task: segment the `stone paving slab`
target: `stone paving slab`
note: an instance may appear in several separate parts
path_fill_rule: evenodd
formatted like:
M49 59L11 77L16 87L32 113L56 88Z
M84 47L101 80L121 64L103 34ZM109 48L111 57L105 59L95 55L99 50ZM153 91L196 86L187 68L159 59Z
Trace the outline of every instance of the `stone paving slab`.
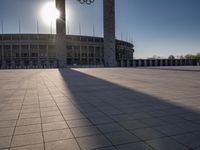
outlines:
M163 68L152 68L148 69L142 68L119 68L67 69L27 70L0 70L0 150L170 150L187 150L192 149L196 150L200 149L200 83L200 74L197 67L165 67ZM186 71L179 71L184 69Z
M145 67L146 69L150 68L148 69L153 69L168 70L183 71L191 71L200 72L200 66L163 66L165 67L161 66L163 67L147 67L149 68Z

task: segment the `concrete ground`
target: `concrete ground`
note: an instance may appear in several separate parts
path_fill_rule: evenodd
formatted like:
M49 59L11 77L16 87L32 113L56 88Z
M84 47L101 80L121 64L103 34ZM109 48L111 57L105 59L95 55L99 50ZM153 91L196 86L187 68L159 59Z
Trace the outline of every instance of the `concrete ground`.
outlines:
M81 150L181 150L190 150L188 149L200 150L200 73L192 69L178 70L143 69L127 68L104 68L100 69L66 69L60 70L56 69L48 70L0 70L0 150Z
M193 71L200 72L200 66L164 66L160 67L146 67L146 69L153 69L168 70L172 70L187 71Z

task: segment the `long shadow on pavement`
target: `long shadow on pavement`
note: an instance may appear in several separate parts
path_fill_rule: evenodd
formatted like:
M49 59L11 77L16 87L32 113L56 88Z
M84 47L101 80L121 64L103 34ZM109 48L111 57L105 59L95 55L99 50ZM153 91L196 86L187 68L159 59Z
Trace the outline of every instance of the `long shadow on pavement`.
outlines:
M116 149L123 150L145 150L149 149L164 150L181 150L196 149L200 148L200 116L198 112L189 110L180 106L177 106L162 99L130 89L109 82L72 69L60 69L59 71L62 76L64 83L63 87L58 87L69 99L72 105L67 101L63 101L55 96L55 100L63 113L68 113L71 115L64 115L65 120L69 125L82 149L93 149L112 150Z

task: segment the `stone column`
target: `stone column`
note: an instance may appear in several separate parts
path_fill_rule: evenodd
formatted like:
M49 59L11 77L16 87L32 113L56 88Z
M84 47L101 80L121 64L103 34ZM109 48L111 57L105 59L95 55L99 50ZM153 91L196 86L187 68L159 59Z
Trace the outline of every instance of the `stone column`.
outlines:
M127 67L130 67L130 60L127 60Z
M16 66L15 65L15 61L13 55L13 45L11 45L11 68L15 68Z
M87 46L87 65L91 65L89 63L89 46Z
M2 67L0 68L4 69L6 66L5 58L4 53L4 45L2 45Z
M173 59L170 60L170 65L173 66Z
M97 65L96 62L96 49L94 45L93 47L93 53L94 51L93 57L94 65L96 66Z
M136 67L136 60L133 60L133 67Z
M120 61L121 65L120 63L121 67L124 67L123 60Z
M28 55L29 62L29 66L27 67L32 68L31 55L31 49L30 44L28 45L28 49L29 55L28 53L29 57Z
M168 63L168 59L166 59L165 62L165 66L169 66Z
M38 63L37 61L37 67L40 68L41 67L40 56L40 50L39 45L37 45L38 55L38 60L37 58Z
M147 61L148 60L144 59L144 67L147 67Z
M175 66L178 66L178 60L176 58L175 62Z
M82 46L81 45L83 44L80 44L80 53L79 62L79 66L83 65L82 64Z
M180 66L184 65L183 64L183 59L180 59Z
M158 61L159 60L155 59L155 64L156 68L158 65Z
M115 0L103 0L104 23L104 65L107 67L113 67L117 66L116 56L115 41Z
M57 19L56 24L56 28L57 34L56 43L57 57L59 65L58 67L61 68L65 68L66 66L66 26L65 28L66 23L65 8L65 0L56 0L56 7L60 12L60 17L61 18Z
M160 66L163 66L163 61L164 60L160 59Z
M49 57L49 45L47 45L47 68L50 68Z
M149 66L152 67L152 60L149 60Z
M22 60L22 47L21 42L19 46L19 50L20 62L20 68L24 68L24 60Z
M142 67L142 61L140 60L138 60L138 67Z

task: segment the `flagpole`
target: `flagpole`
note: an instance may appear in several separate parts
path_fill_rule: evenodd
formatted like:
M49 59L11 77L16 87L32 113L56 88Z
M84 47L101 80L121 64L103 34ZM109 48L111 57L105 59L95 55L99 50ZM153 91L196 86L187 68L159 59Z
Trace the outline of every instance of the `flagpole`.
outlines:
M50 31L52 35L53 33L53 29L52 20L51 22L51 26L50 29L51 27Z
M69 21L67 19L67 27L68 35L70 33L69 26Z
M38 18L37 21L37 34L39 34L39 27Z
M19 34L21 34L21 20L19 18Z
M132 34L132 38L131 41L133 45L133 36Z
M93 23L93 35L95 38L95 27Z
M79 33L81 36L81 24L79 22Z
M39 42L39 22L37 17L37 43L40 43ZM38 55L37 60L37 66L39 66L39 45L37 44L37 57Z
M20 42L19 46L20 44L19 48L19 52L20 62L20 66L23 67L22 55L22 51L21 40L22 39L21 36L21 22L19 17L18 21L19 27L19 44Z
M2 36L4 33L4 26L3 21L2 19L1 24Z

